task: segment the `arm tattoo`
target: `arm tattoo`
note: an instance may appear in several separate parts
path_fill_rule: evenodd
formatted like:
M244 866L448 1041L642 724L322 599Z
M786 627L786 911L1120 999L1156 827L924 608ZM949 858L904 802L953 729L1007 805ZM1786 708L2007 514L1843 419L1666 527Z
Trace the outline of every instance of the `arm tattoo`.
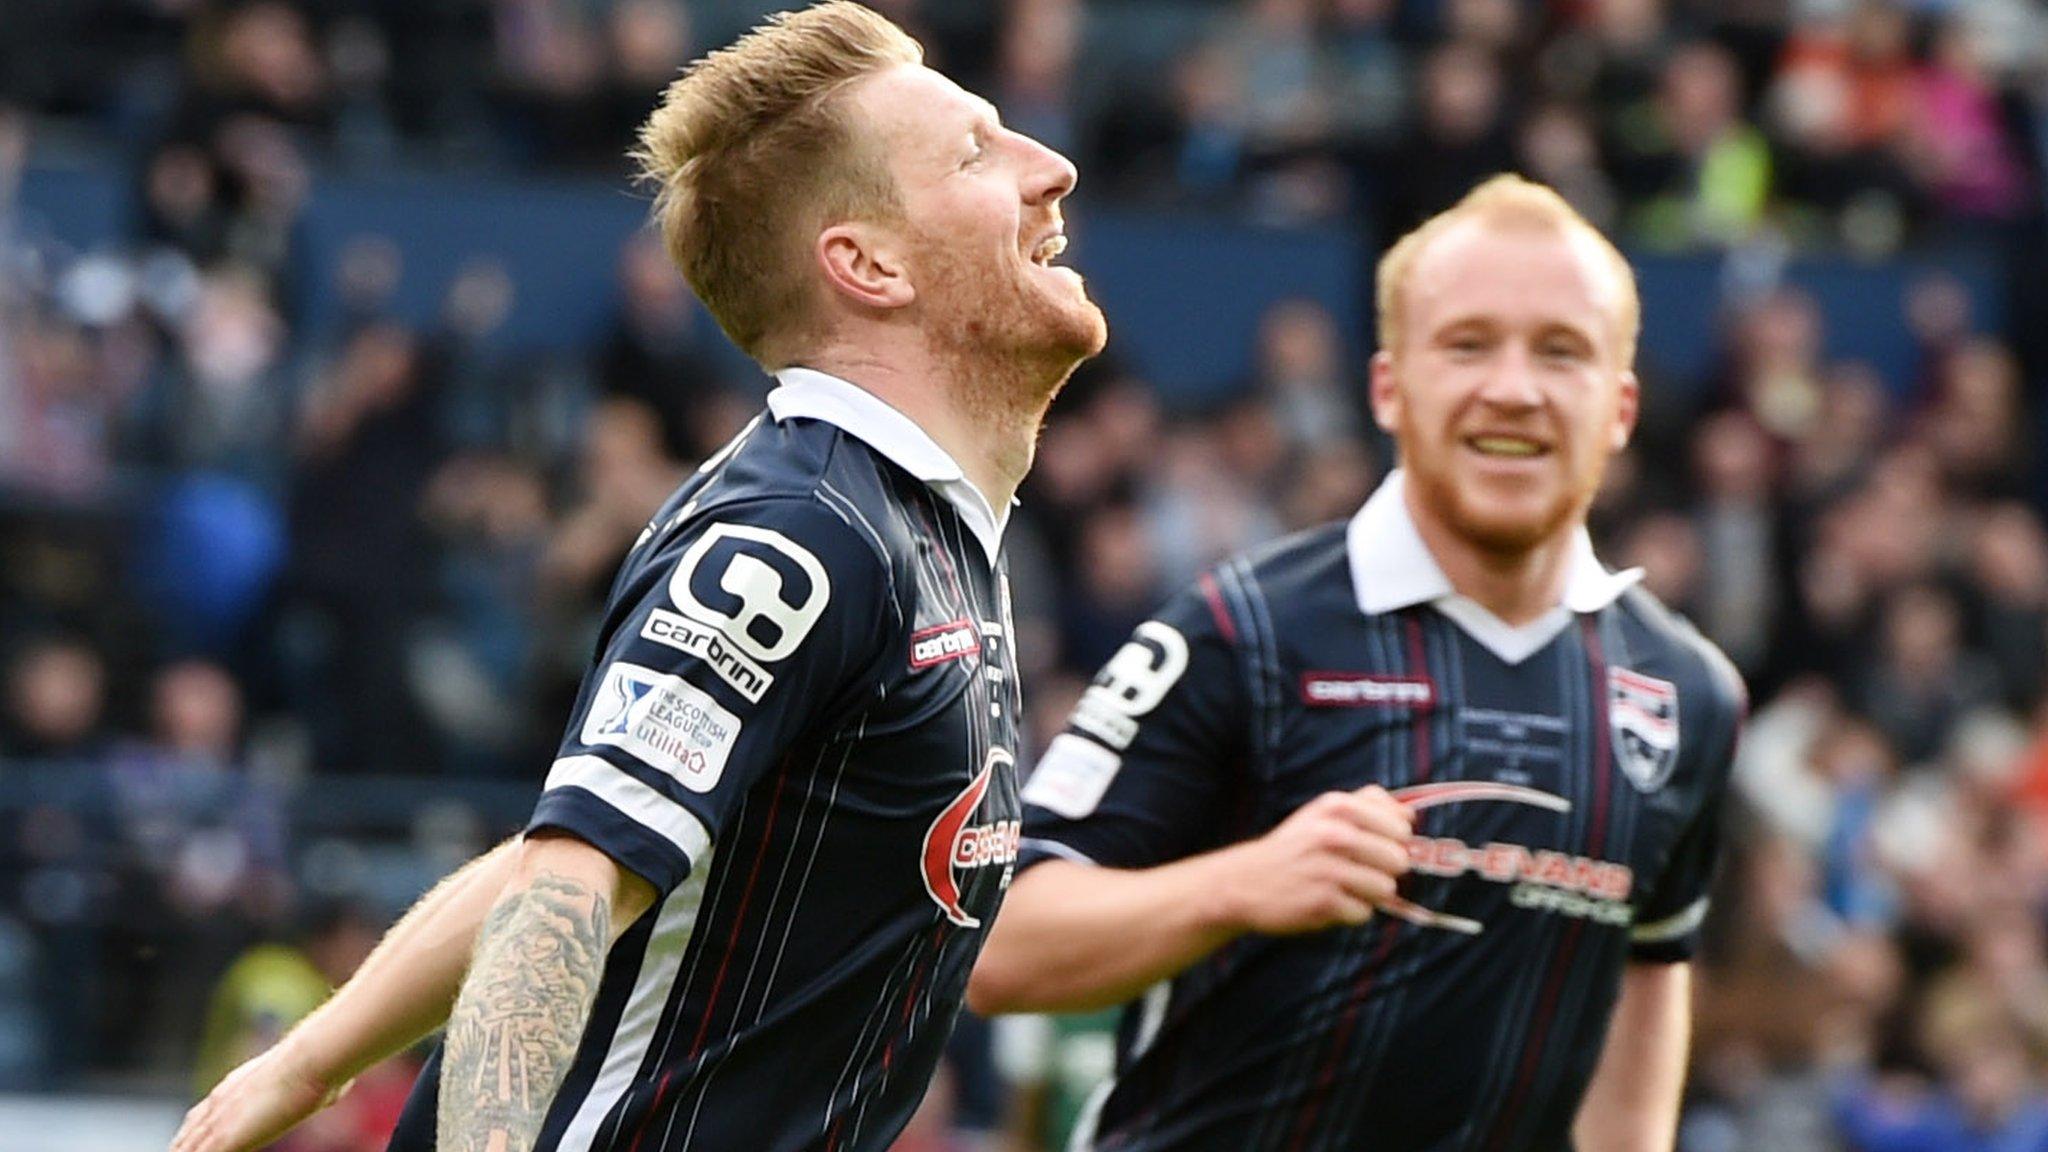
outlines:
M577 880L543 872L526 889L501 899L489 914L448 1027L438 1109L439 1147L449 1152L527 1152L534 1146L545 1115L574 1055L598 990L610 937L609 900Z

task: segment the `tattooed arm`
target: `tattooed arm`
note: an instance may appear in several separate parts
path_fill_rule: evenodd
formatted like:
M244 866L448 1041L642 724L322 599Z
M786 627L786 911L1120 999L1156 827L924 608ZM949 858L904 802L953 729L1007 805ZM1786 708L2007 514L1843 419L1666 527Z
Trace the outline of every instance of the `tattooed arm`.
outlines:
M656 893L650 884L579 839L541 834L529 836L522 845L514 876L488 915L449 1024L444 1048L438 1111L438 1146L448 1152L527 1152L534 1146L544 1117L568 1069L590 1014L610 944L652 905Z
M449 1015L484 919L512 875L519 847L516 837L471 862L420 899L335 994L274 1046L238 1067L189 1112L169 1152L249 1152L265 1146L335 1098L355 1075L443 1025Z

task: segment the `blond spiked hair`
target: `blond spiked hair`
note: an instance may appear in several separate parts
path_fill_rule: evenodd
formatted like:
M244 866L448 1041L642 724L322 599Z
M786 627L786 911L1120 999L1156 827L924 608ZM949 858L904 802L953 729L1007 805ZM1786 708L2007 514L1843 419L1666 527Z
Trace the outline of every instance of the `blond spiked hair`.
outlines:
M1397 347L1403 312L1403 288L1415 261L1431 241L1463 220L1479 219L1496 225L1578 231L1590 238L1615 271L1622 292L1618 320L1623 366L1632 365L1640 329L1640 303L1632 270L1623 254L1593 225L1552 188L1512 174L1500 174L1479 184L1454 206L1426 220L1389 248L1378 264L1376 278L1377 331L1380 348L1392 351Z
M922 63L922 47L889 20L850 0L834 0L803 10L778 14L731 45L694 61L668 89L640 134L634 157L643 178L659 186L653 210L669 254L703 303L737 346L771 371L789 364L815 334L815 284L808 272L811 239L828 223L849 219L896 219L902 207L886 158L840 115L837 98L852 82L897 66Z

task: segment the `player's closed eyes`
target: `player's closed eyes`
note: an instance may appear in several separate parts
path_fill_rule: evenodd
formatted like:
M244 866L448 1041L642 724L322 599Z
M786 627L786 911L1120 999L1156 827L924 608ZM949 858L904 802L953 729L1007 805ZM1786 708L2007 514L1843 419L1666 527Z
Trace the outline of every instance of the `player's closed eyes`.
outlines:
M1580 361L1592 359L1593 354L1593 344L1583 333L1572 327L1562 325L1544 326L1535 333L1537 355L1548 361Z
M1493 342L1488 338L1476 333L1453 335L1444 342L1445 348L1454 356L1460 358L1470 358L1482 355L1489 350Z

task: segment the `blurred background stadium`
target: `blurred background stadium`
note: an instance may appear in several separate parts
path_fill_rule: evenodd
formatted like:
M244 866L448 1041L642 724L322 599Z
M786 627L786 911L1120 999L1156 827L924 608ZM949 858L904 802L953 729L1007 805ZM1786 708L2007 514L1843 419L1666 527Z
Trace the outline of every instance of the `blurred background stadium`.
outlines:
M1372 261L1385 241L1499 169L1545 179L1625 243L1643 283L1645 427L1596 509L1604 552L1694 618L1745 670L1756 698L1704 976L1683 1147L1688 1152L2048 1149L2048 471L2047 8L2032 0L899 0L878 5L919 33L938 64L1081 165L1073 247L1116 333L1055 409L1010 539L1034 741L1046 740L1092 671L1165 593L1224 552L1352 511L1390 460L1363 411ZM0 0L0 1149L159 1149L189 1096L304 1012L428 883L522 822L582 668L607 579L652 507L756 408L768 382L725 344L647 236L621 153L666 78L776 5L759 0ZM969 1022L906 1150L1041 1149L1110 1059L1101 1019ZM411 1075L398 1061L286 1146L299 1152L378 1150Z

